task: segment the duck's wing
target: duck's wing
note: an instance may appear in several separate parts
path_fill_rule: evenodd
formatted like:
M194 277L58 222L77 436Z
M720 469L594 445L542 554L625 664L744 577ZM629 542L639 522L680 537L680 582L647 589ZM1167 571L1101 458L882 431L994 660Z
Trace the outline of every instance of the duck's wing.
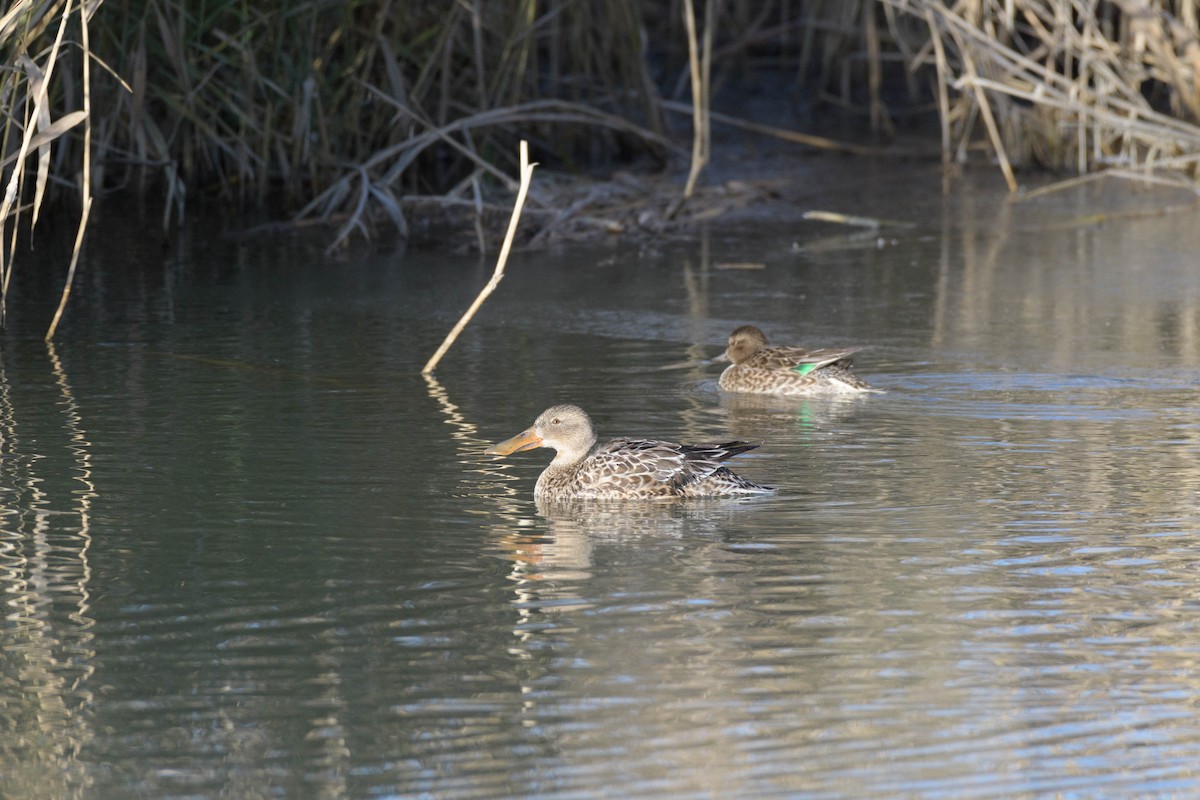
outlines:
M662 443L645 440L621 438L600 446L581 462L574 477L583 491L604 496L629 497L653 497L668 494L669 475L678 468L682 456L661 447Z
M721 468L721 462L754 448L759 445L735 441L721 444L703 445L686 445L647 439L621 438L605 444L592 453L581 465L577 474L580 481L591 487L612 487L631 494L677 488L710 476Z
M720 463L755 448L759 445L738 441L707 445L681 445L685 458L685 468L675 476L676 489L682 496L702 496L736 494L755 494L772 492L773 488L756 484L740 476Z
M760 369L788 371L796 371L804 374L833 363L839 363L844 366L850 366L853 355L864 348L859 347L839 348L809 349L798 347L775 347L762 349L750 359L745 362L745 366Z

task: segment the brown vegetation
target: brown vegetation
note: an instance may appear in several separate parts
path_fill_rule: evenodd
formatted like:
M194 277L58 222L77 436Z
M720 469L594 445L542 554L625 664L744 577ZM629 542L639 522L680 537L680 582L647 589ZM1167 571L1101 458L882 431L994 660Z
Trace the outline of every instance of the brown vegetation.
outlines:
M1085 174L1101 168L1175 173L1192 181L1200 154L1200 44L1195 0L1117 0L1113 2L1085 3L1056 0L1015 0L1005 3L945 3L934 0L883 0L886 6L923 23L914 31L910 25L895 25L896 41L913 72L931 64L936 69L944 158L961 160L982 122L992 149L1013 191L1017 186L1012 167L1031 163Z
M1113 168L1192 183L1200 153L1200 51L1195 0L813 0L807 3L673 0L612 0L548 3L531 0L447 0L440 4L357 0L320 4L91 0L80 6L61 0L17 0L0 20L7 69L0 78L5 127L3 296L12 267L13 231L21 217L32 222L43 199L57 187L80 193L85 218L90 196L129 190L159 198L165 225L184 216L188 197L271 208L268 217L333 223L335 244L391 228L404 237L411 217L455 211L482 234L484 215L505 210L516 187L516 142L528 138L536 160L567 178L532 187L526 217L535 236L666 228L709 217L755 193L705 185L700 172L711 153L708 125L726 126L748 76L773 74L780 109L835 107L861 117L874 137L886 139L904 119L928 110L941 119L943 159L960 163L986 146L1015 189L1017 167L1041 165L1083 173ZM802 138L800 112L738 121L750 130L812 145L878 153L877 147ZM685 164L685 140L693 128L692 171L662 177L628 169L615 183L579 183L580 176L610 179L622 165Z

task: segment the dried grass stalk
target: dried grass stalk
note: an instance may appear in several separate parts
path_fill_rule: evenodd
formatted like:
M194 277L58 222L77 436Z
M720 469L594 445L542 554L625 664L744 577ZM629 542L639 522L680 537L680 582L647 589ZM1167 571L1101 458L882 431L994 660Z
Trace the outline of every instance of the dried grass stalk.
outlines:
M492 277L422 369L422 374L429 376L489 295L496 289L504 275L504 271L530 184L535 164L531 164L528 159L528 143L523 140L520 144L520 181L516 199L504 241L498 256Z
M1200 170L1200 93L1200 45L1195 28L1173 14L1179 8L1187 19L1196 16L1193 2L1171 3L1164 0L1113 0L1081 5L1070 0L1006 0L1004 4L967 0L951 5L935 0L879 0L926 23L929 43L911 42L910 70L932 65L937 71L945 158L963 154L977 116L984 120L992 147L1011 188L1017 188L1010 164L1037 162L1056 168L1073 168L1080 173L1111 167L1143 170L1182 170L1194 179ZM897 36L912 36L912 32L895 31Z
M79 12L82 58L81 64L83 83L82 95L84 123L84 142L82 152L82 173L80 185L82 209L67 275L57 308L44 338L48 343L52 340L67 305L83 245L93 201L91 190L91 150L92 146L90 44L88 19L89 11L87 5L82 5ZM93 12L100 5L98 0L90 7Z
M711 135L709 108L711 97L711 74L713 27L716 22L714 0L706 0L705 25L702 46L699 41L693 0L684 0L683 9L689 56L689 70L693 100L693 145L690 167L680 203L691 197L700 174L710 159Z
M90 132L89 82L87 76L90 54L86 41L87 19L100 5L100 0L74 5L69 2L43 2L17 0L0 19L0 39L7 62L0 78L0 111L3 117L4 168L8 170L3 197L0 201L0 241L7 242L7 250L0 245L0 327L6 323L8 294L11 284L18 231L23 213L29 211L31 228L37 224L51 174L51 145L82 122ZM74 11L85 34L81 64L84 74L84 108L54 117L55 72L64 53L64 41ZM80 187L83 212L72 257L71 276L77 262L90 208L90 167L85 155L83 180ZM65 294L47 337L52 336L66 302ZM44 41L53 29L52 42Z

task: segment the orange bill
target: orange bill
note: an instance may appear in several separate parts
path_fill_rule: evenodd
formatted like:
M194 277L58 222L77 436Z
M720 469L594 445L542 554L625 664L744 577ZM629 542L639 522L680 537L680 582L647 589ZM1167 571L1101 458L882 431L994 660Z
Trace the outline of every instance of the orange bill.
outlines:
M542 446L542 440L531 428L511 438L496 444L486 449L485 454L505 456L518 452L537 448Z

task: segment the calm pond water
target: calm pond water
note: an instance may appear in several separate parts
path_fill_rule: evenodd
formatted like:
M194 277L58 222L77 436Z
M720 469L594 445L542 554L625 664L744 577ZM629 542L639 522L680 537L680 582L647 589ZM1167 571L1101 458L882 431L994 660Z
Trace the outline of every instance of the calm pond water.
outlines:
M301 245L240 245L195 230L164 244L117 224L100 224L67 324L53 349L39 341L51 298L34 285L18 293L0 364L0 774L5 798L981 797L1199 794L1200 532L1200 226L1191 199L1115 181L1009 204L992 181L941 197L935 168L913 166L903 178L855 165L857 172L813 181L814 205L916 223L865 237L832 225L761 223L643 246L615 244L514 255L508 276L428 383L416 373L491 272L491 258L383 254L341 263ZM481 453L557 401L585 406L603 437L644 434L695 442L733 436L763 443L735 468L780 490L773 497L660 505L537 508L531 493L546 450L496 460ZM753 399L719 393L713 357L734 325L756 322L778 343L869 344L857 367L887 394L843 401Z

